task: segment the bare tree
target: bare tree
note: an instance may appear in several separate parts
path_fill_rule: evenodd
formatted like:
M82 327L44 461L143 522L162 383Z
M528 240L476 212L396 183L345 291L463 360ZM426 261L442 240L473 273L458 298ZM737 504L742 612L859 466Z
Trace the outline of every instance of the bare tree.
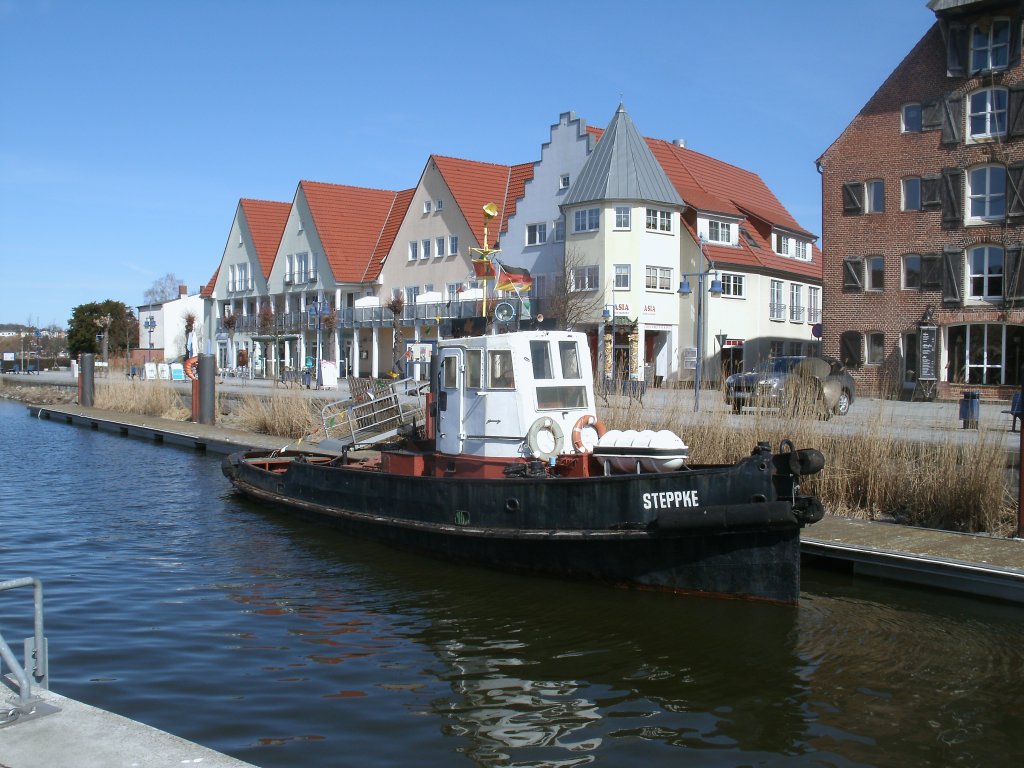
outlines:
M552 292L544 303L547 312L558 321L559 327L565 330L573 330L582 324L600 322L604 301L604 291L576 290L575 285L580 273L588 265L580 251L568 246L565 252L562 275L556 276Z
M156 280L149 289L144 292L144 301L148 304L159 304L179 297L179 286L184 285L183 281L172 273L168 273Z
M404 357L403 351L404 341L401 329L402 314L405 306L405 299L402 293L397 292L384 305L392 314L393 344L393 358L392 373L396 378L402 374Z

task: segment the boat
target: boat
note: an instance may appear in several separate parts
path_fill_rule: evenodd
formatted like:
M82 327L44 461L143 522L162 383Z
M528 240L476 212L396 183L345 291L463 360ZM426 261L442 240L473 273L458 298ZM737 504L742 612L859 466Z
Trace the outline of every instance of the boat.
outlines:
M444 559L512 571L602 582L634 588L795 603L800 595L799 531L824 514L819 498L801 492L801 480L822 470L825 458L814 448L797 449L788 439L775 449L761 441L733 464L705 465L692 462L685 441L668 430L606 430L598 418L587 336L576 331L531 330L438 340L425 385L411 379L364 387L356 398L325 405L319 444L239 453L224 458L223 471L238 492L295 516L336 526L349 534Z

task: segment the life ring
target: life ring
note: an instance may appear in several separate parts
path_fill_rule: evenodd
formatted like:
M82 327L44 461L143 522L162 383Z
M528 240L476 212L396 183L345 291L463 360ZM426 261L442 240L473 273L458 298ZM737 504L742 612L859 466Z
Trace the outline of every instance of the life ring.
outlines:
M199 360L197 355L186 360L183 366L184 373L189 379L196 380L198 379L198 375L197 371Z
M541 417L535 421L529 430L527 437L527 444L534 456L539 459L546 462L561 453L564 438L564 434L558 423L550 417Z
M592 429L596 432L598 439L604 436L606 429L602 423L594 415L586 414L578 419L575 424L571 434L571 440L573 449L578 453L591 453L594 447L584 442L583 437L583 431L588 428Z

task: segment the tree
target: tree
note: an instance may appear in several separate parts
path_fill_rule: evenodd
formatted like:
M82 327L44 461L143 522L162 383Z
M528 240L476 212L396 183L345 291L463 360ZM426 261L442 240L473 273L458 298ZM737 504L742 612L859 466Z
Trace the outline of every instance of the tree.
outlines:
M157 304L172 300L179 297L179 287L184 284L183 281L172 273L168 273L156 280L149 289L145 291L144 296L145 303L150 304Z
M581 324L597 322L600 318L603 307L604 291L583 291L574 289L574 274L586 267L582 253L574 248L566 247L563 273L556 278L553 292L544 303L546 312L558 320L559 327L565 330L573 330Z
M97 353L101 348L101 342L96 339L107 327L105 317L110 316L108 343L108 352L124 354L130 339L138 339L138 322L130 308L121 302L109 299L102 302L94 302L80 305L73 308L71 317L68 322L67 339L67 348L70 355L74 356L80 353Z
M397 291L384 305L392 314L393 346L393 359L392 374L397 377L402 375L404 368L404 340L401 329L401 321L405 303L404 295Z

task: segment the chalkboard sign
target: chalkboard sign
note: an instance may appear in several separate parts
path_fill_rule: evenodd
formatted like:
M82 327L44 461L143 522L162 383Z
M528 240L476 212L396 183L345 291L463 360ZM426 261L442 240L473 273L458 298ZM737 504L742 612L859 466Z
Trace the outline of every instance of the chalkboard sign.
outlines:
M937 371L938 337L938 328L934 326L921 326L919 337L919 361L920 371L918 380L933 381L938 380Z

